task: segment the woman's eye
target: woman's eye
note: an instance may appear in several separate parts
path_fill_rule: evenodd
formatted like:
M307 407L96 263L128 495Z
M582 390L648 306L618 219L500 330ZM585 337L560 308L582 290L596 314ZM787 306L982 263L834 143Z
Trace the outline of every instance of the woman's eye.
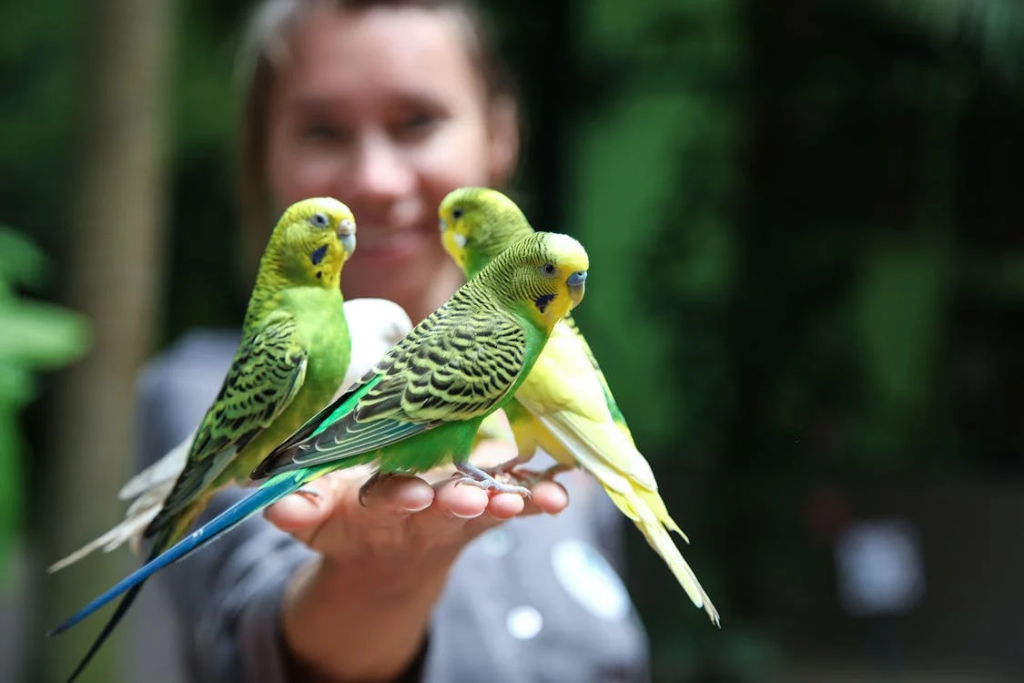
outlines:
M431 125L437 121L437 117L433 114L424 112L420 112L406 118L404 124L406 128L419 128Z
M406 139L415 139L426 135L434 126L438 122L439 118L433 114L425 113L417 113L404 118L399 123L396 127L396 132L398 137Z
M325 123L312 123L305 126L301 129L301 137L306 140L329 142L339 142L343 141L346 135L345 129L341 126L335 124Z

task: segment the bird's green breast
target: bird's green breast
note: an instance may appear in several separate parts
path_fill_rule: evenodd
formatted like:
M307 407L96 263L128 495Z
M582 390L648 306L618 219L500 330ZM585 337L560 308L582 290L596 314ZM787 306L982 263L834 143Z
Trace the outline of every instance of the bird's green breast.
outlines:
M523 370L514 384L511 394L515 392L526 378L536 362L544 348L550 335L541 325L537 323L531 310L531 304L520 302L512 306L512 311L526 334L526 347L524 355Z
M467 249L464 271L468 280L474 278L494 257L482 255L477 249Z
M289 290L283 294L283 305L293 312L297 325L297 331L302 344L309 352L306 376L303 388L296 400L302 399L305 404L298 409L305 413L302 422L328 403L338 389L348 368L351 356L351 337L344 314L343 299L339 290L327 290L309 287Z
M296 341L307 353L307 366L302 386L292 401L276 420L247 445L221 478L227 480L247 477L257 465L279 444L293 433L318 411L330 402L344 378L351 358L351 337L344 314L343 299L339 290L305 287L285 290L276 297L277 308L290 312L296 323Z

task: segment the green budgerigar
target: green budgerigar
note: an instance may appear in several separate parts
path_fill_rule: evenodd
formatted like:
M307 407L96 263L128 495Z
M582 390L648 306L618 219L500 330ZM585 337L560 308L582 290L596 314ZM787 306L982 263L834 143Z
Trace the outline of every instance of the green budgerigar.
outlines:
M400 472L423 472L452 461L468 483L487 489L527 493L526 489L499 482L467 462L480 423L512 397L545 346L552 329L583 297L588 266L587 254L577 240L563 234L537 233L509 247L442 306L415 327L359 381L278 446L253 472L253 478L268 478L259 488L107 591L53 631L58 633L70 628L124 592L133 594L148 577L278 500L331 471L366 463L376 465L374 477Z
M234 483L245 484L252 470L279 444L330 401L344 377L350 358L351 346L340 287L341 268L355 250L355 219L346 205L332 198L311 198L292 205L283 214L272 233L261 261L244 320L242 339L216 399L205 414L189 446L185 466L143 535L151 540L150 560L181 539L217 490ZM141 583L124 599L71 677L74 681L133 602Z
M128 542L136 555L141 555L141 543L143 534L153 519L160 511L186 465L195 430L156 462L134 476L123 486L118 495L120 499L131 501L122 520L110 529L69 555L48 567L47 571L53 573L73 564L97 550L109 552ZM344 315L351 337L351 356L345 378L334 394L338 395L361 377L412 328L411 320L399 305L389 300L374 298L358 298L344 301ZM511 431L496 433L493 429L485 435L486 421L477 436L495 434L495 438L511 439Z
M671 517L660 495L651 467L638 449L591 349L569 315L555 327L542 354L512 400L504 407L519 448L519 458L495 470L514 474L514 466L531 458L539 445L559 463L548 475L567 467L579 466L594 476L621 512L633 521L655 551L661 556L696 606L703 608L716 625L720 616L668 532L673 531L686 538ZM514 243L535 232L517 205L503 194L488 188L461 188L450 193L439 206L440 227L445 248L472 281L495 258Z

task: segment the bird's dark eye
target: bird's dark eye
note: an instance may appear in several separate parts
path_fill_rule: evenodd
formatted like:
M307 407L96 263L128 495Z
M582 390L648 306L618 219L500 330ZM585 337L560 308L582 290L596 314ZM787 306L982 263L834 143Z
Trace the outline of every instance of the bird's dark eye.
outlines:
M452 214L453 220L460 220L464 213L462 208L453 208Z
M318 228L326 228L329 224L329 220L325 213L317 213L312 215L309 220L312 225Z
M556 276L558 272L556 266L551 263L546 263L541 266L541 271L544 275L548 277L552 277Z

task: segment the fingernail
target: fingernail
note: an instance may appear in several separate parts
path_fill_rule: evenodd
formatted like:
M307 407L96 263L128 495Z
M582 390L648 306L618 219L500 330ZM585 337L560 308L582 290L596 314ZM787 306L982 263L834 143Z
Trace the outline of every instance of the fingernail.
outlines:
M323 503L323 497L319 492L311 487L303 487L293 492L293 494L301 499L305 500L317 507L321 507Z
M460 514L452 510L448 510L447 514L451 517L462 519L473 519L478 517L483 514L483 511L476 513Z
M432 504L434 497L432 489L425 486L421 489L413 488L402 491L399 493L398 509L405 512L414 513L424 510Z

